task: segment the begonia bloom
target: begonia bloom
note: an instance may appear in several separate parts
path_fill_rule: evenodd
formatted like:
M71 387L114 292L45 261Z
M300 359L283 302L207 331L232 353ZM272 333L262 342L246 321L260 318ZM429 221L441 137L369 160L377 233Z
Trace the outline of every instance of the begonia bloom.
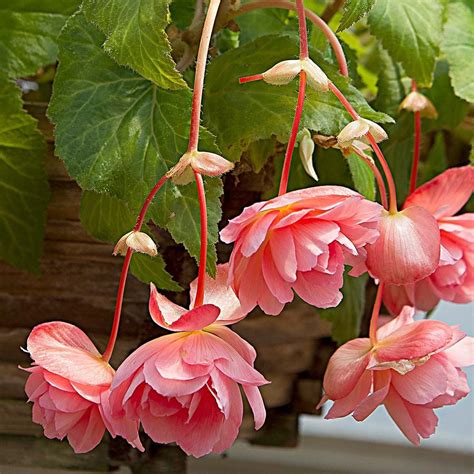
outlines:
M406 200L405 207L414 206L419 206L430 212L437 221L440 231L440 254L437 267L431 275L413 284L399 286L387 285L384 294L384 304L395 314L405 305L415 306L418 310L429 311L441 300L451 301L455 303L467 303L474 300L474 213L455 215L465 204L474 190L474 167L470 166L449 169L430 181L421 186Z
M330 359L323 382L325 393L320 405L327 400L335 401L326 416L327 420L351 415L358 421L364 421L378 406L383 404L392 418L403 433L413 444L418 445L421 438L427 438L434 433L438 420L433 409L454 404L469 393L466 376L460 368L474 364L474 338L468 337L458 329L440 321L429 320L413 321L414 308L405 306L399 316L379 328L375 345L367 338L361 338L350 341L339 348Z
M245 341L225 326L246 316L237 305L238 301L230 288L225 285L227 275L226 266L219 266L216 281L207 276L206 281L208 290L205 294L205 304L197 308L187 310L169 301L152 287L150 299L150 312L155 322L166 329L181 331L152 340L139 348L127 358L119 368L113 382L110 400L112 417L140 422L144 430L155 442L162 443L176 442L186 453L198 457L213 452L221 452L229 448L236 439L243 418L243 404L239 386L241 385L253 411L256 430L263 425L265 418L265 408L258 387L269 382L253 367L256 356L255 350ZM138 435L136 431L128 434L132 440ZM190 292L195 295L195 281Z
M30 373L25 388L29 401L33 402L33 422L43 425L45 437L63 440L66 436L75 453L85 453L96 447L102 439L107 428L113 437L120 432L131 429L129 420L117 420L111 425L105 412L110 392L110 387L114 374L112 367L104 361L92 342L83 331L73 325L62 322L51 322L37 325L28 337L27 349L34 362L33 366L24 370ZM143 450L139 438L129 438L132 445Z
M241 215L231 220L221 232L221 239L227 243L234 242L234 248L230 257L229 281L238 297L245 312L249 312L258 304L266 314L278 315L286 303L293 301L294 291L305 301L320 308L335 307L343 297L339 290L343 283L344 264L348 262L349 257L365 257L365 246L376 241L379 234L376 228L383 208L378 204L367 200L352 190L338 186L320 186L291 192L265 202L260 202L244 209Z

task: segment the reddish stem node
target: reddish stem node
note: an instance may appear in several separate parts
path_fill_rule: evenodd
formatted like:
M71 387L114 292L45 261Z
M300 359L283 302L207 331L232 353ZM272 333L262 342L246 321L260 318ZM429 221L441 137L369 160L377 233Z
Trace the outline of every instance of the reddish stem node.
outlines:
M370 326L369 333L370 340L373 346L375 346L377 342L377 338L376 334L377 330L377 325L380 312L383 295L384 287L384 283L380 281L377 291L376 298L374 304L370 322Z

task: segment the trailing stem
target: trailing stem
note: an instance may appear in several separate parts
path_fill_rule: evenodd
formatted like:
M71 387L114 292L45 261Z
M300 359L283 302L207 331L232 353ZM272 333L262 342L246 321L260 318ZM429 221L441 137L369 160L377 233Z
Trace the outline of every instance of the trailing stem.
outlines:
M368 132L367 137L376 155L380 162L388 183L389 197L389 211L393 214L398 212L397 207L397 201L396 188L392 173L388 164L380 148L372 135ZM331 90L354 120L358 120L359 116L355 110L339 89L332 83L329 84L330 91Z
M376 336L378 320L380 312L383 295L384 287L384 283L380 281L377 291L376 298L374 304L370 322L370 326L369 333L370 340L373 346L377 343L377 338Z
M420 156L421 134L421 111L414 111L414 140L413 159L410 178L409 194L413 193L416 188L417 179ZM412 80L411 87L412 91L415 92L417 91L417 85L415 81L416 80Z

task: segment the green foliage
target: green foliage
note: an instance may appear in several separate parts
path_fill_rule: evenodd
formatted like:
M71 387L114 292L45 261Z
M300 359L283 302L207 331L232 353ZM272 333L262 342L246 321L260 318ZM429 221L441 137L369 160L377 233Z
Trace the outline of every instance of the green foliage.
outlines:
M55 81L49 114L56 126L56 149L70 173L84 189L108 194L124 201L133 212L137 212L146 195L162 175L176 162L186 149L189 126L191 95L187 89L172 91L162 89L128 69L120 66L102 50L104 36L79 13L69 20L60 37L60 64ZM151 207L151 213L158 224L169 230L176 241L184 244L193 257L199 258L199 219L197 194L193 184L179 188L168 182ZM208 271L214 273L216 258L217 223L220 215L220 196L222 187L219 179L208 180L209 220L209 237L213 239L209 248ZM202 149L216 151L212 136L204 130Z
M191 24L194 15L195 7L195 2L191 2L188 0L173 0L170 5L170 10L172 22L179 28L183 30Z
M375 200L375 178L368 164L363 161L355 154L351 153L347 158L350 171L355 188L358 192L370 200Z
M446 147L444 142L443 133L437 132L434 138L434 142L428 154L426 161L420 162L419 176L417 184L420 185L432 179L444 171L447 167L447 158Z
M136 220L135 214L130 211L125 203L111 196L85 191L82 196L80 214L82 224L86 231L99 240L115 244L121 237L132 229ZM145 283L153 282L159 288L176 291L180 291L180 286L175 283L165 269L165 262L159 253L155 258L143 254L135 253L132 258L131 265L131 272L139 279ZM150 235L150 229L144 224L142 230Z
M36 121L22 110L21 94L19 89L12 83L0 77L0 237L0 257L11 264L26 270L39 273L39 261L42 254L47 205L49 200L49 189L43 162L45 149L43 138L36 128Z
M268 138L273 134L285 141L291 127L296 101L297 80L286 86L271 86L262 81L240 85L238 81L239 77L262 72L282 60L297 57L298 43L294 36L283 35L263 37L235 50L227 52L214 60L209 67L205 97L205 106L204 111L207 124L218 138L218 144L228 159L236 161L253 141ZM338 100L330 93L320 93L308 89L301 126L328 135L336 135L350 119ZM392 119L385 114L376 112L369 106L360 92L349 84L332 66L319 58L316 52L312 51L312 57L325 71L331 79L343 92L362 116L380 122L388 122Z
M342 344L353 338L357 338L360 333L360 327L365 305L365 289L368 278L366 274L356 278L344 274L344 285L342 289L343 296L343 300L337 307L323 310L318 310L318 314L325 319L332 322L332 337L338 344Z
M344 6L343 15L339 26L337 30L338 32L346 29L359 20L369 12L372 8L376 0L346 0Z
M0 73L9 77L20 77L34 74L42 66L56 62L57 48L56 39L69 14L73 12L80 2L75 0L0 0Z
M171 48L165 30L170 21L169 4L171 0L84 0L83 9L87 18L99 27L107 37L103 47L118 63L132 68L146 78L163 88L176 89L186 87L185 82L175 68L175 64L171 56Z
M450 74L455 92L460 97L474 103L474 63L473 59L474 55L474 5L472 0L450 2L447 6L447 21L444 28L443 39L441 47L450 65Z
M440 0L377 0L368 17L370 31L379 39L395 61L400 61L407 74L418 82L420 86L427 86L431 83L435 60L438 54L442 27L442 5Z

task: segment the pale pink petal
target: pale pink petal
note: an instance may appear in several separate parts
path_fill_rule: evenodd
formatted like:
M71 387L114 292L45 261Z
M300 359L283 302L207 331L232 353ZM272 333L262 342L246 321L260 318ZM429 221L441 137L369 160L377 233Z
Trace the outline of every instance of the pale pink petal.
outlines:
M291 230L287 228L276 230L274 230L269 241L274 264L283 279L288 282L294 282L296 278L297 263L296 259L295 246Z
M261 209L265 206L266 202L259 202L245 208L240 215L230 220L228 224L224 229L220 231L220 237L223 242L228 243L234 242L245 227L256 215Z
M190 331L199 330L213 323L218 317L220 313L220 309L216 305L206 304L190 310L187 310L171 302L164 296L159 293L153 283L151 283L149 306L149 311L152 318L159 326L172 331Z
M445 356L447 356L451 363L456 367L466 367L474 365L474 337L470 337L466 336L461 340L444 351Z
M242 357L245 361L251 365L255 362L256 356L256 352L254 348L246 341L242 338L236 333L230 329L225 327L213 325L207 330L226 342L238 352Z
M372 347L370 340L366 338L362 338L349 341L338 349L333 355L329 361L324 378L323 386L326 394L330 399L335 400L341 399L347 396L354 388L363 374L370 359L370 351Z
M90 402L79 395L75 393L64 392L54 387L49 387L48 393L54 405L56 410L67 412L74 412L84 410L93 405Z
M215 322L218 324L230 325L242 320L247 314L243 310L239 300L231 287L227 284L229 269L229 264L221 264L217 266L216 279L212 279L207 273L205 277L205 283L204 304L211 304L219 308L220 312L219 316ZM194 306L197 288L197 278L190 285L190 293L191 307Z
M386 324L382 325L377 331L377 338L380 340L387 338L390 335L397 330L406 325L414 322L414 318L415 312L414 308L410 306L404 306L398 316L390 321Z
M82 330L70 324L62 322L49 322L34 327L28 338L27 345L28 351L35 362L51 372L76 382L93 385L106 385L111 383L114 372L111 366L103 360L92 342Z
M372 373L369 371L365 371L351 392L343 398L334 401L334 403L324 418L328 419L332 419L344 417L352 413L357 406L368 396L372 385Z
M100 403L100 397L102 393L109 388L109 386L99 385L86 385L73 382L72 385L74 389L80 396L89 401L98 404Z
M379 224L380 236L375 243L367 245L367 267L372 276L384 282L398 285L413 283L429 275L435 271L438 265L440 252L440 240L438 224L432 215L421 207L413 206L394 214L385 212Z
M254 223L249 229L246 235L246 237L240 249L241 253L246 257L252 256L260 247L265 240L266 239L268 230L279 213L277 212L270 212L258 217Z
M73 449L76 454L89 452L99 444L105 432L105 426L98 408L94 408L90 410L89 414L83 417L68 434L68 440Z
M291 288L291 283L283 279L280 273L275 266L274 259L271 252L270 246L267 246L264 251L262 262L262 271L265 282L270 291L280 303L284 304L293 301L294 294Z
M59 375L54 374L43 369L43 375L45 380L51 385L63 391L70 392L74 392L75 390L73 386L70 381L63 377Z
M243 384L243 389L253 413L254 417L254 425L256 430L260 429L263 425L265 423L266 415L265 405L264 405L262 396L260 392L259 388L252 385L247 385Z
M200 331L189 335L184 340L180 353L183 361L191 366L198 365L211 365L215 360L222 359L232 360L232 356L236 351L224 341L215 335L209 332Z
M438 423L438 419L433 410L429 408L422 406L415 405L410 403L404 403L416 429L419 434L422 438L429 438L435 431Z
M391 379L391 370L386 370L384 371L374 371L373 374L374 384L373 393L359 404L355 409L353 415L354 419L358 421L364 421L379 405L383 403L389 392Z
M467 166L449 169L439 175L430 181L417 188L407 199L405 203L405 207L415 205L423 207L438 218L452 216L461 209L470 197L474 190L474 167L468 164Z
M259 372L241 358L236 351L232 361L225 359L219 359L215 361L215 367L227 376L243 385L250 385L261 386L269 383Z

